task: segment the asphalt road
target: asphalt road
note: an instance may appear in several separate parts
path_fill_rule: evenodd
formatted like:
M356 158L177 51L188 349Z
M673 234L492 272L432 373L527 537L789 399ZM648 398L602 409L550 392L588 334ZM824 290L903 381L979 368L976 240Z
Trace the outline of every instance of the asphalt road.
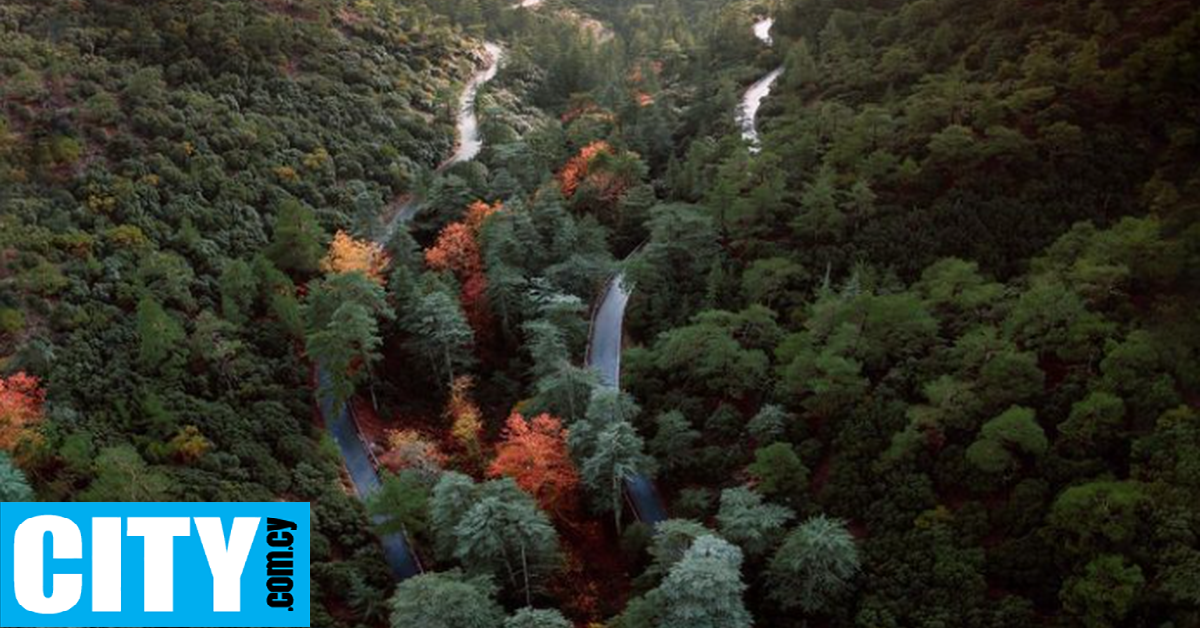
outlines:
M594 316L590 333L587 365L598 372L601 385L612 388L619 388L620 374L620 362L623 334L623 319L630 295L623 281L625 275L619 274L609 282ZM625 478L626 496L631 505L638 520L653 526L667 518L665 506L651 479L640 474Z
M360 435L348 406L344 403L337 407L334 399L326 397L319 399L320 409L330 432L340 450L346 468L356 493L364 501L380 489L382 485L366 443ZM447 165L473 159L483 147L474 110L474 100L481 85L495 77L502 52L495 44L485 43L489 63L472 76L464 90L458 118L459 144ZM399 581L421 574L422 570L403 533L381 535L380 539L386 561ZM384 230L383 239L388 240L395 229L410 221L419 209L419 201L412 199L400 208L393 222ZM318 366L317 374L319 382L323 388L329 377L323 367ZM377 516L373 521L378 524L386 519Z

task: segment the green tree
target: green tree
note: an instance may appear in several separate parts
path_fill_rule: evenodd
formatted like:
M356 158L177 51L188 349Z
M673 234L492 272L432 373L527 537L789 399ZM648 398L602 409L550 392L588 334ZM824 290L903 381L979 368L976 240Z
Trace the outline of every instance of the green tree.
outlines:
M1068 419L1058 426L1059 435L1056 445L1071 453L1078 455L1090 455L1103 454L1120 439L1125 421L1126 408L1122 398L1104 391L1094 391L1083 399L1073 404Z
M167 475L149 466L133 446L121 445L101 450L95 460L95 478L85 491L80 494L80 499L86 501L112 501L135 502L169 501L173 487L171 480Z
M1015 469L1019 464L1018 455L1041 457L1048 448L1048 440L1036 419L1035 412L1031 409L1018 406L1013 406L984 425L976 440L966 451L966 458L973 465L987 473L1007 473Z
M370 497L367 503L368 512L379 522L376 527L382 534L405 532L423 535L427 528L430 490L417 472L406 470L396 474L385 474L382 478L381 489Z
M257 282L257 277L249 264L241 260L234 260L225 265L220 280L221 308L222 316L227 320L239 325L245 324L253 311L254 305L259 289Z
M1049 526L1048 532L1068 553L1078 556L1094 555L1106 549L1120 549L1135 540L1144 509L1150 499L1141 483L1134 481L1096 481L1069 487L1056 498L1046 519Z
M590 492L593 502L601 512L613 512L615 526L619 531L621 524L624 480L639 474L648 474L654 471L654 460L644 453L644 443L631 424L626 421L620 420L611 423L598 430L591 448L591 454L584 458L580 467L583 482Z
M467 578L457 571L441 573L427 573L405 580L398 585L391 601L392 609L390 621L391 628L410 628L416 626L436 626L444 628L501 628L504 620L503 608L493 599L497 589L488 577Z
M324 253L324 245L325 235L310 208L295 200L285 200L278 208L272 241L267 251L267 255L278 269L303 275L313 274L319 270L319 263Z
M365 306L349 300L342 304L334 313L328 325L309 335L306 342L306 351L310 357L320 364L328 378L321 382L321 395L332 395L337 404L344 403L353 395L356 385L368 376L372 364L382 358L378 350L382 343L377 322Z
M535 609L527 607L521 609L505 620L504 628L572 628L573 624L562 615L559 611L551 609Z
M783 506L763 503L762 495L744 486L724 490L721 494L719 511L716 518L719 531L724 538L738 545L750 556L762 555L774 546L783 535L785 525L794 517L794 511Z
M693 458L695 446L702 436L701 432L692 428L690 421L679 411L671 411L660 414L655 420L657 428L654 436L649 443L649 447L656 460L667 470L677 470L686 467Z
M854 539L842 522L821 515L808 519L789 534L770 562L766 578L771 586L770 595L786 609L799 608L811 613L827 612L838 599L849 591L860 568L860 558Z
M185 339L185 333L182 325L163 309L162 305L152 297L146 296L139 301L137 309L137 329L139 341L138 361L143 368L152 373L169 373L182 366L182 353L180 349Z
M11 458L7 452L0 451L0 502L24 502L33 501L35 496L24 475L12 462Z
M672 567L661 585L648 596L661 608L661 620L659 625L665 628L749 628L753 621L743 601L743 595L746 588L741 576L742 554L737 547L715 536L705 535L696 539L678 562Z
M778 442L756 449L754 460L747 468L748 473L756 480L755 488L770 497L779 497L789 501L805 494L808 485L809 471L789 443Z
M752 438L761 445L765 445L781 439L795 419L781 406L774 404L765 404L760 409L746 424L746 428Z
M475 501L454 527L455 545L455 556L471 570L504 576L513 589L522 593L526 604L531 603L535 586L557 567L558 545L557 535L547 516L537 506L531 496L519 489L510 477L483 483Z
M1109 628L1120 625L1134 606L1146 580L1139 565L1129 565L1121 555L1102 555L1091 560L1084 568L1083 572L1069 579L1064 583L1060 596L1064 610L1088 628Z
M454 471L449 471L442 474L433 488L429 502L429 519L434 536L436 549L439 555L448 559L453 557L456 544L455 530L462 519L475 503L477 492L476 484L470 477Z
M434 289L415 299L413 309L404 315L405 326L411 334L409 343L430 365L447 387L451 385L457 375L472 362L471 349L474 342L474 335L458 300L442 289Z

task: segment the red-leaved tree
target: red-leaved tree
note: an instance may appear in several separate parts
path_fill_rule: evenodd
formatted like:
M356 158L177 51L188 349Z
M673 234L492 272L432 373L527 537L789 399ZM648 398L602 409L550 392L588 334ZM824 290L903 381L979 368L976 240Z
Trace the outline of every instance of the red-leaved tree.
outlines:
M39 389L39 379L22 372L18 372L6 378L0 378L0 450L11 451L23 439L31 435L31 428L42 420L42 406L45 396L44 390Z
M579 480L579 475L570 457L567 445L567 433L560 420L545 413L528 420L518 413L514 413L508 418L502 441L497 447L497 455L488 471L490 476L511 476L521 488L532 495L544 510L561 515L571 510L574 504L575 493Z

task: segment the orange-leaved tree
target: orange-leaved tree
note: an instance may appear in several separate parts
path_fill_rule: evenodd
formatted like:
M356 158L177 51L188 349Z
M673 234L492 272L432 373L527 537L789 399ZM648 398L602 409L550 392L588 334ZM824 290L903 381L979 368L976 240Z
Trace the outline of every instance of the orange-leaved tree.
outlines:
M385 272L390 262L390 258L381 245L368 241L356 239L339 229L330 245L328 251L321 263L321 269L326 272L339 274L359 271L380 285L385 281Z
M569 198L574 194L580 183L588 175L592 160L597 156L603 153L611 153L612 149L606 141L599 140L589 144L580 150L579 154L569 160L557 176L563 196Z
M503 208L499 202L491 205L477 200L469 206L463 221L452 223L443 228L435 244L424 252L426 263L431 269L451 272L458 278L461 286L460 300L465 314L478 339L487 337L491 327L491 318L486 299L487 284L479 241L480 232L487 217Z
M542 414L527 420L520 413L513 413L507 421L502 441L497 447L497 455L488 471L489 475L512 477L519 486L533 496L545 511L561 514L572 508L579 475L570 457L567 442L567 431L560 420L548 414Z
M22 440L32 435L31 429L43 419L42 410L45 394L39 386L38 378L22 372L18 372L6 378L0 377L0 450L10 451Z

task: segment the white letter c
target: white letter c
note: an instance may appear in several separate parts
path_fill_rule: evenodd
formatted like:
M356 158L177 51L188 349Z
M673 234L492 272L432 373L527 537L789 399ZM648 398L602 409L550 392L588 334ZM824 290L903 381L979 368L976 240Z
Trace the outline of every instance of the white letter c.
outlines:
M82 559L82 538L79 528L70 520L56 515L41 515L26 520L17 527L14 537L14 585L17 602L28 611L39 614L56 614L64 612L75 606L81 598L83 574L54 574L52 580L52 595L46 598L43 589L44 574L43 555L43 540L46 532L51 533L52 553L53 559Z

